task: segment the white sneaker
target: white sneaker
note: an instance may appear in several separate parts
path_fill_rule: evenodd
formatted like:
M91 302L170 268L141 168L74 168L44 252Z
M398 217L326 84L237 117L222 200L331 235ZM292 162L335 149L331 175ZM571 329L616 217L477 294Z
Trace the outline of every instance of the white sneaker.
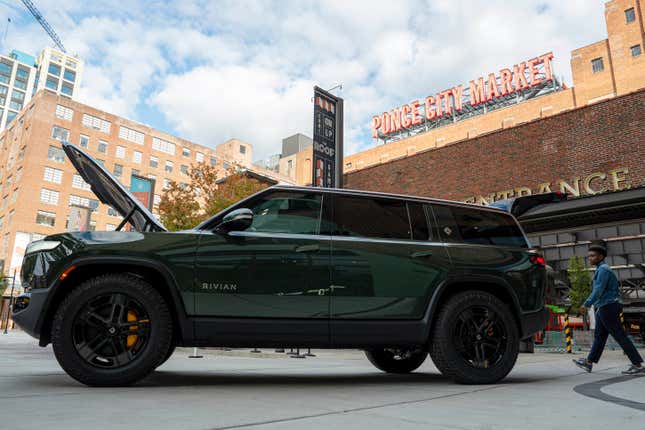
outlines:
M632 364L627 368L627 369L621 372L622 374L627 375L634 375L645 374L645 367L643 366L638 367Z

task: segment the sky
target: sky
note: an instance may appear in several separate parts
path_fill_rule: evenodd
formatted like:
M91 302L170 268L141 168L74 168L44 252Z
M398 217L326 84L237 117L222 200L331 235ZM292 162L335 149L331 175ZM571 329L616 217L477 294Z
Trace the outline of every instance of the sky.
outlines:
M234 137L254 145L254 161L281 152L281 139L295 133L313 134L313 85L328 88L343 84L335 93L345 99L345 156L376 146L370 128L372 116L470 80L552 51L554 72L571 86L570 51L605 38L604 0L546 0L542 1L474 0L383 0L267 1L135 0L107 2L95 0L33 0L63 41L67 51L86 61L79 101L211 148ZM14 48L34 55L53 43L19 0L0 0L0 29L4 35L7 18L12 20L2 47L4 54Z

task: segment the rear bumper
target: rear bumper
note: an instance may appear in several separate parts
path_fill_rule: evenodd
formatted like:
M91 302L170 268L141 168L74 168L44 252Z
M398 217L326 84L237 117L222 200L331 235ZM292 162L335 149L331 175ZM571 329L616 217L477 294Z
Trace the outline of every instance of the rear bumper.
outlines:
M30 294L29 305L24 309L16 312L12 314L12 319L19 327L31 336L37 339L40 339L40 328L41 314L44 308L48 296L49 290L33 290Z
M542 310L528 313L524 313L521 318L522 333L521 338L523 339L531 336L537 333L543 329L547 324L549 317L549 311L545 306Z

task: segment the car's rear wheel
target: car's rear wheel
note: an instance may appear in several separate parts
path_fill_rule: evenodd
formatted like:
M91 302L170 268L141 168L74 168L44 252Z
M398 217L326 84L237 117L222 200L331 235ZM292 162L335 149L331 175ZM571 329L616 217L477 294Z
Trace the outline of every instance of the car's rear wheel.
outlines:
M500 381L510 372L516 361L519 350L519 341L518 328L510 309L500 300L489 293L478 291L467 291L451 297L440 310L434 325L430 351L433 362L442 373L459 383L470 384L490 384Z
M120 386L132 384L148 375L168 354L172 340L172 321L167 305L159 292L142 279L123 274L108 274L85 281L71 292L60 305L55 315L52 328L52 342L55 355L62 368L76 380L91 386Z
M427 357L428 353L419 349L408 349L386 348L384 349L373 349L365 351L368 360L377 368L385 372L398 374L409 373L421 366Z
M166 355L161 361L161 362L157 364L157 367L160 367L162 365L172 356L176 349L176 345L175 343L171 343L170 347Z

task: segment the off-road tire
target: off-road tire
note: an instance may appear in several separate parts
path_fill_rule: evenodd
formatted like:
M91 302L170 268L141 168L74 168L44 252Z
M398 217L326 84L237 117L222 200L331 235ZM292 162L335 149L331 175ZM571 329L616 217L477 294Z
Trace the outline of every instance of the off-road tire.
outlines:
M166 303L157 290L144 280L127 274L106 274L87 280L74 289L63 301L57 310L53 321L51 338L54 352L57 360L61 366L71 377L84 384L91 386L125 386L130 385L142 379L152 372L167 355L171 346L173 330L171 316ZM108 294L122 294L133 298L145 308L150 320L149 336L146 344L137 358L120 367L107 369L95 366L83 359L76 350L73 338L73 326L76 316L91 299Z
M422 365L425 360L426 360L428 353L427 351L417 350L409 353L409 357L396 359L396 355L389 349L372 349L365 351L366 357L375 367L387 373L403 374L412 372Z
M173 343L171 343L170 347L166 355L160 362L157 366L158 367L160 367L162 365L172 356L176 349L176 345L173 341Z
M493 384L503 379L513 368L519 352L519 337L517 323L509 307L496 297L491 294L481 291L466 291L451 297L440 309L434 324L430 344L430 355L436 367L446 376L461 384ZM497 364L488 368L475 368L460 356L453 341L453 336L456 329L458 317L464 310L472 306L483 306L489 308L497 314L506 331L506 348Z

